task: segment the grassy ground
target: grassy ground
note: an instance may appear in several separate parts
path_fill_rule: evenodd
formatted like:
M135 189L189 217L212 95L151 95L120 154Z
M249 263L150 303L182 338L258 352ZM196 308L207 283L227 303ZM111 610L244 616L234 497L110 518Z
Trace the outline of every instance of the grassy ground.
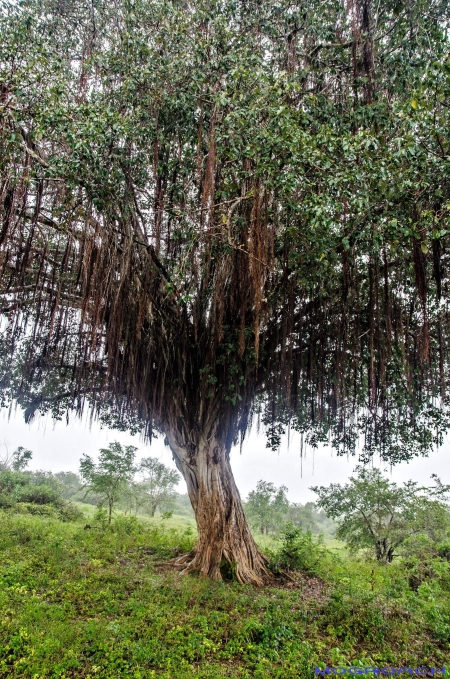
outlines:
M162 514L158 514L153 518L148 515L138 515L139 523L146 527L152 526L159 527L164 527L165 530L170 529L174 529L179 532L183 532L190 527L196 534L196 523L194 517L179 515L173 515L169 518L162 518ZM75 502L74 505L83 513L87 522L94 518L97 511L97 506L79 502ZM125 518L127 515L120 510L114 512L115 517Z
M11 679L118 678L217 679L221 677L255 679L302 679L312 677L315 665L343 665L441 666L450 658L450 584L449 563L442 562L442 572L413 591L409 588L406 570L400 562L388 568L350 559L337 550L327 553L318 567L323 577L302 577L293 588L272 587L260 590L235 584L213 583L193 576L185 577L161 570L157 563L191 547L195 538L191 520L184 517L137 522L126 517L118 517L112 529L84 529L84 522L66 524L47 517L5 514L0 516L0 677Z

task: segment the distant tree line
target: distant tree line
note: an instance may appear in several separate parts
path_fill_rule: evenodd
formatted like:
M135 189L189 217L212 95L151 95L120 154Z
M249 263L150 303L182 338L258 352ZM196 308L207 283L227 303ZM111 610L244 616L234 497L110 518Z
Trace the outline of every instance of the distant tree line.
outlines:
M58 476L46 471L31 471L27 469L28 464L32 458L32 452L22 447L18 447L13 453L6 452L0 460L0 509L6 510L11 509L19 512L44 515L66 521L81 518L81 513L73 504L69 502Z
M255 489L250 492L244 505L247 519L253 530L263 535L290 536L291 541L301 540L303 550L308 540L306 534L322 534L342 540L351 553L360 553L383 564L390 564L398 555L407 560L411 555L436 553L450 559L450 509L449 505L450 485L444 485L436 475L432 474L433 486L421 486L412 480L399 485L391 481L378 469L365 466L357 466L347 485L335 484L311 488L318 496L317 503L309 502L304 505L289 502L287 495L288 489L263 480L258 481Z
M254 533L276 537L283 536L295 545L295 561L308 562L313 534L341 539L352 553L364 553L384 564L390 564L397 555L407 559L414 555L439 554L450 560L450 485L444 485L436 475L432 475L433 486L421 486L412 480L399 485L387 479L379 469L359 465L347 483L310 488L318 495L318 503L309 502L304 505L290 502L287 496L288 490L285 486L276 487L274 483L261 480L249 494L244 506L246 517ZM135 462L137 448L114 442L100 450L96 461L84 454L80 461L80 474L68 472L31 471L27 468L33 453L22 446L0 458L0 508L70 520L83 517L76 502L95 504L102 512L110 524L117 509L127 514L169 517L172 513L193 516L188 494L181 495L175 491L181 475L155 458L147 457ZM292 556L284 555L286 563L293 563Z
M314 502L309 502L304 505L290 502L287 497L288 489L284 486L277 487L271 482L259 480L254 491L250 492L244 507L247 519L253 531L265 535L278 535L285 527L288 522L296 527L318 534L322 533L333 536L336 526L334 522L328 518L325 512L317 507Z
M115 441L106 448L100 449L96 464L88 454L81 457L79 473L64 471L54 473L47 471L31 471L26 468L32 457L31 451L19 446L12 454L8 450L0 459L0 509L12 508L33 513L52 513L63 508L70 518L80 514L74 503L80 502L106 509L108 522L111 522L114 510L119 509L126 514L147 514L154 516L158 513L169 515L173 512L183 515L193 516L188 496L177 493L175 488L181 478L177 471L169 468L157 459L150 457L142 459L139 464L135 463L136 447L124 446Z
M107 506L108 522L111 522L113 508L118 505L126 512L137 514L150 514L153 518L157 511L168 513L174 510L177 494L174 488L182 478L178 472L167 467L155 458L150 457L142 459L139 464L135 464L135 456L137 448L133 446L123 446L117 442L113 442L106 448L100 449L97 465L90 456L84 455L80 460L80 472L81 478L84 482L85 496L92 494L101 500L98 504Z

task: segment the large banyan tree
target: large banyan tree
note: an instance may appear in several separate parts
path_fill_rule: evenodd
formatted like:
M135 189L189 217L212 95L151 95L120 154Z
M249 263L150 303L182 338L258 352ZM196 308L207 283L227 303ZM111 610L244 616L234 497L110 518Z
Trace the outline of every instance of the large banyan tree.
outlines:
M267 568L247 526L229 462L230 446L243 439L255 418L266 428L269 445L276 448L287 427L302 432L311 445L329 441L341 453L359 451L364 460L376 453L392 462L425 453L440 443L448 425L449 332L450 84L449 6L447 0L195 0L24 0L2 4L0 23L0 240L1 384L3 405L15 399L24 409L26 420L50 409L56 417L86 409L109 424L163 434L184 477L197 520L199 537L195 551L178 560L177 566L219 579L227 563L241 583L262 583Z

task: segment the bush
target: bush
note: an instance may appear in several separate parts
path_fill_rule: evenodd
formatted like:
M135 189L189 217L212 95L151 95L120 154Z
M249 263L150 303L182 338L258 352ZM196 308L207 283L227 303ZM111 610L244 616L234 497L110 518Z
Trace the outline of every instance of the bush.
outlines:
M23 486L29 483L29 476L24 473L14 471L9 469L4 470L0 471L0 494L2 495L5 493L11 493L18 487Z
M17 502L14 507L14 511L21 514L30 514L36 516L44 516L59 519L59 514L58 510L54 507L50 505L46 504L35 504L28 502Z
M433 541L426 535L420 534L408 540L405 543L404 555L402 559L402 565L404 572L407 577L409 588L414 591L418 591L420 587L426 586L435 586L431 583L438 581L441 587L448 588L450 581L450 543L446 541L438 543Z
M30 484L17 489L15 492L17 502L31 503L37 505L52 505L56 507L64 506L64 502L60 497L56 489L49 485L43 484L36 485L34 484Z
M9 508L13 506L17 500L16 494L17 490L29 483L29 479L27 475L23 473L14 471L9 469L0 471L0 508Z
M76 507L67 502L61 497L59 485L49 473L43 472L23 472L7 469L0 472L0 509L7 509L22 514L27 514L51 517L63 521L75 521L80 519L83 515Z
M439 557L448 561L450 561L450 542L446 541L447 542L442 542L437 545L437 552Z
M21 514L29 514L35 516L40 516L53 518L65 522L77 521L83 518L83 514L74 506L68 503L62 503L59 507L49 504L35 504L31 502L17 502L14 506L14 511Z
M10 494L6 493L0 491L0 509L7 509L13 506L14 504L14 500Z
M99 524L100 527L104 529L107 527L108 523L108 517L106 509L101 505L98 505L95 513L93 517L93 521L95 524Z
M83 513L74 505L70 503L63 503L63 505L58 508L58 512L60 520L64 522L73 522L78 521L85 518L84 517Z
M143 527L136 517L132 516L120 516L116 517L111 525L112 530L120 535L135 535L143 533Z
M307 573L314 574L320 570L319 565L328 552L323 544L323 536L314 537L310 529L304 530L300 527L296 527L289 523L281 533L282 539L282 543L280 551L272 556L269 566L272 571L277 574L283 571L303 571Z

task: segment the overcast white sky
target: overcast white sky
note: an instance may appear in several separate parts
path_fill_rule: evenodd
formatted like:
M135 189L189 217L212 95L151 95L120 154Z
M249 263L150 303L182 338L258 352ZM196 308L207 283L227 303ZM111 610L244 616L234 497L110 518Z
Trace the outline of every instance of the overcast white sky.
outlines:
M53 422L49 417L37 418L30 426L24 423L23 412L19 409L8 418L8 410L0 410L0 457L4 456L6 445L12 451L20 445L34 451L31 468L58 471L64 470L77 472L80 456L85 453L95 458L99 449L116 440L124 444L134 444L138 449L137 458L152 456L157 457L168 466L175 468L169 449L163 445L162 437L153 442L151 446L144 444L139 437L112 430L103 429L95 422L90 429L88 422L71 419L68 425L64 422ZM288 496L291 501L304 503L315 499L315 495L308 488L313 485L327 485L333 482L343 483L348 479L357 463L357 458L338 457L329 447L315 450L308 449L303 460L303 471L301 471L299 436L292 433L289 448L285 439L278 453L266 449L264 436L254 433L244 443L241 454L238 448L232 450L231 461L236 481L241 494L244 499L260 479L273 482L278 486L282 484L288 488ZM432 473L438 474L444 483L450 484L450 445L448 441L443 448L426 458L418 458L409 463L403 463L393 468L391 478L398 483L411 479L428 485ZM183 481L178 488L179 492L187 492Z

